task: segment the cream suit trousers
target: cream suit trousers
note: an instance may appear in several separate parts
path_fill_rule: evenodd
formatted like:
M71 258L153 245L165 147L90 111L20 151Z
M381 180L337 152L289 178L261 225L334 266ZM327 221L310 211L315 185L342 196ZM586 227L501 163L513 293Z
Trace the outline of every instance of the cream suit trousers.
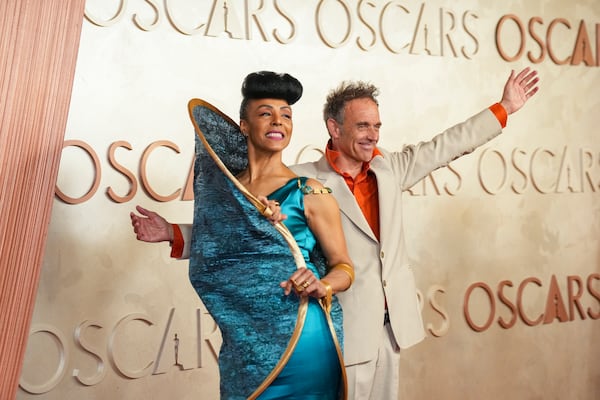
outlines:
M400 349L393 337L389 323L387 323L382 327L379 344L378 355L376 359L363 363L346 366L346 370L348 382L348 400L399 400L399 387Z

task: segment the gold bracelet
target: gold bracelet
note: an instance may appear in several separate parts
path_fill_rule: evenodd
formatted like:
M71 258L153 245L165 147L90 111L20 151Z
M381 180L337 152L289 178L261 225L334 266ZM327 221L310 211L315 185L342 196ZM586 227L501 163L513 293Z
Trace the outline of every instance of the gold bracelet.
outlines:
M326 295L320 299L321 304L326 313L329 314L331 310L332 299L332 295L333 293L331 285L325 280L321 279L320 281L325 287L326 291Z
M339 269L346 273L349 276L350 280L350 286L353 283L355 276L353 267L349 265L344 263L334 265L331 269L332 270Z

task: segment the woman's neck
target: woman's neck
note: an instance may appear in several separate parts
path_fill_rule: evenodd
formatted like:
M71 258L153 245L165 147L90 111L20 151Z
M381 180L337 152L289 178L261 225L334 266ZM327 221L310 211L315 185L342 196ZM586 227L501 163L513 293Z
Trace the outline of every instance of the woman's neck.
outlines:
M238 179L249 191L255 195L262 195L266 196L285 184L290 179L296 176L281 160L281 156L277 157L265 157L253 158L249 157L248 167L238 175Z

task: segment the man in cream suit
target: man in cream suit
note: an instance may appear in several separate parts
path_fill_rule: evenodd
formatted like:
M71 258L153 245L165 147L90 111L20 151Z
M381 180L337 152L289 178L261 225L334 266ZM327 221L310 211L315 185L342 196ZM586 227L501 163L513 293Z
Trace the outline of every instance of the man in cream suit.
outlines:
M347 291L338 294L344 313L344 356L348 375L349 399L398 400L400 349L412 346L424 338L424 330L417 298L415 281L405 248L402 224L402 193L433 171L468 153L500 134L508 115L518 111L537 90L537 73L526 68L517 75L513 71L505 85L501 102L434 137L431 141L405 146L400 152L390 152L376 147L381 124L376 97L379 90L372 85L361 82L345 82L329 94L324 111L324 118L330 138L325 155L318 161L291 167L297 175L314 177L332 190L341 208L343 228L355 271L355 281Z
M345 82L329 93L324 111L324 119L330 138L324 156L318 161L291 167L297 175L315 178L331 189L340 206L344 232L355 270L355 281L347 291L337 294L344 312L344 357L347 371L349 399L362 400L397 400L399 396L400 349L412 346L424 339L424 330L417 298L415 281L405 248L402 223L402 193L433 171L470 152L500 134L506 124L507 116L519 110L537 91L538 73L527 68L516 75L513 71L505 84L501 101L436 136L431 141L405 146L400 152L389 152L376 146L379 139L380 122L377 99L378 90L375 86L362 82ZM173 257L185 257L189 226L179 227L175 225L169 227L168 239L173 243ZM140 240L140 231L146 225L167 223L161 217L150 211L138 208L145 218L131 215Z

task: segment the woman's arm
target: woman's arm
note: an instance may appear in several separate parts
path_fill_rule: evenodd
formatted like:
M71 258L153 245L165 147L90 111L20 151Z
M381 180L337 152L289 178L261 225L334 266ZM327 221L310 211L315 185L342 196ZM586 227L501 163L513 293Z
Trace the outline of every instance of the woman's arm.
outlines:
M346 243L342 228L339 208L334 196L328 193L311 193L304 196L305 213L309 227L316 237L327 261L328 267L328 273L318 281L310 270L301 269L295 272L288 281L282 283L287 295L293 286L302 294L318 298L322 298L328 296L328 284L333 294L346 290L351 284L354 278L352 263L348 254ZM321 183L310 178L306 184L317 190L323 188Z

